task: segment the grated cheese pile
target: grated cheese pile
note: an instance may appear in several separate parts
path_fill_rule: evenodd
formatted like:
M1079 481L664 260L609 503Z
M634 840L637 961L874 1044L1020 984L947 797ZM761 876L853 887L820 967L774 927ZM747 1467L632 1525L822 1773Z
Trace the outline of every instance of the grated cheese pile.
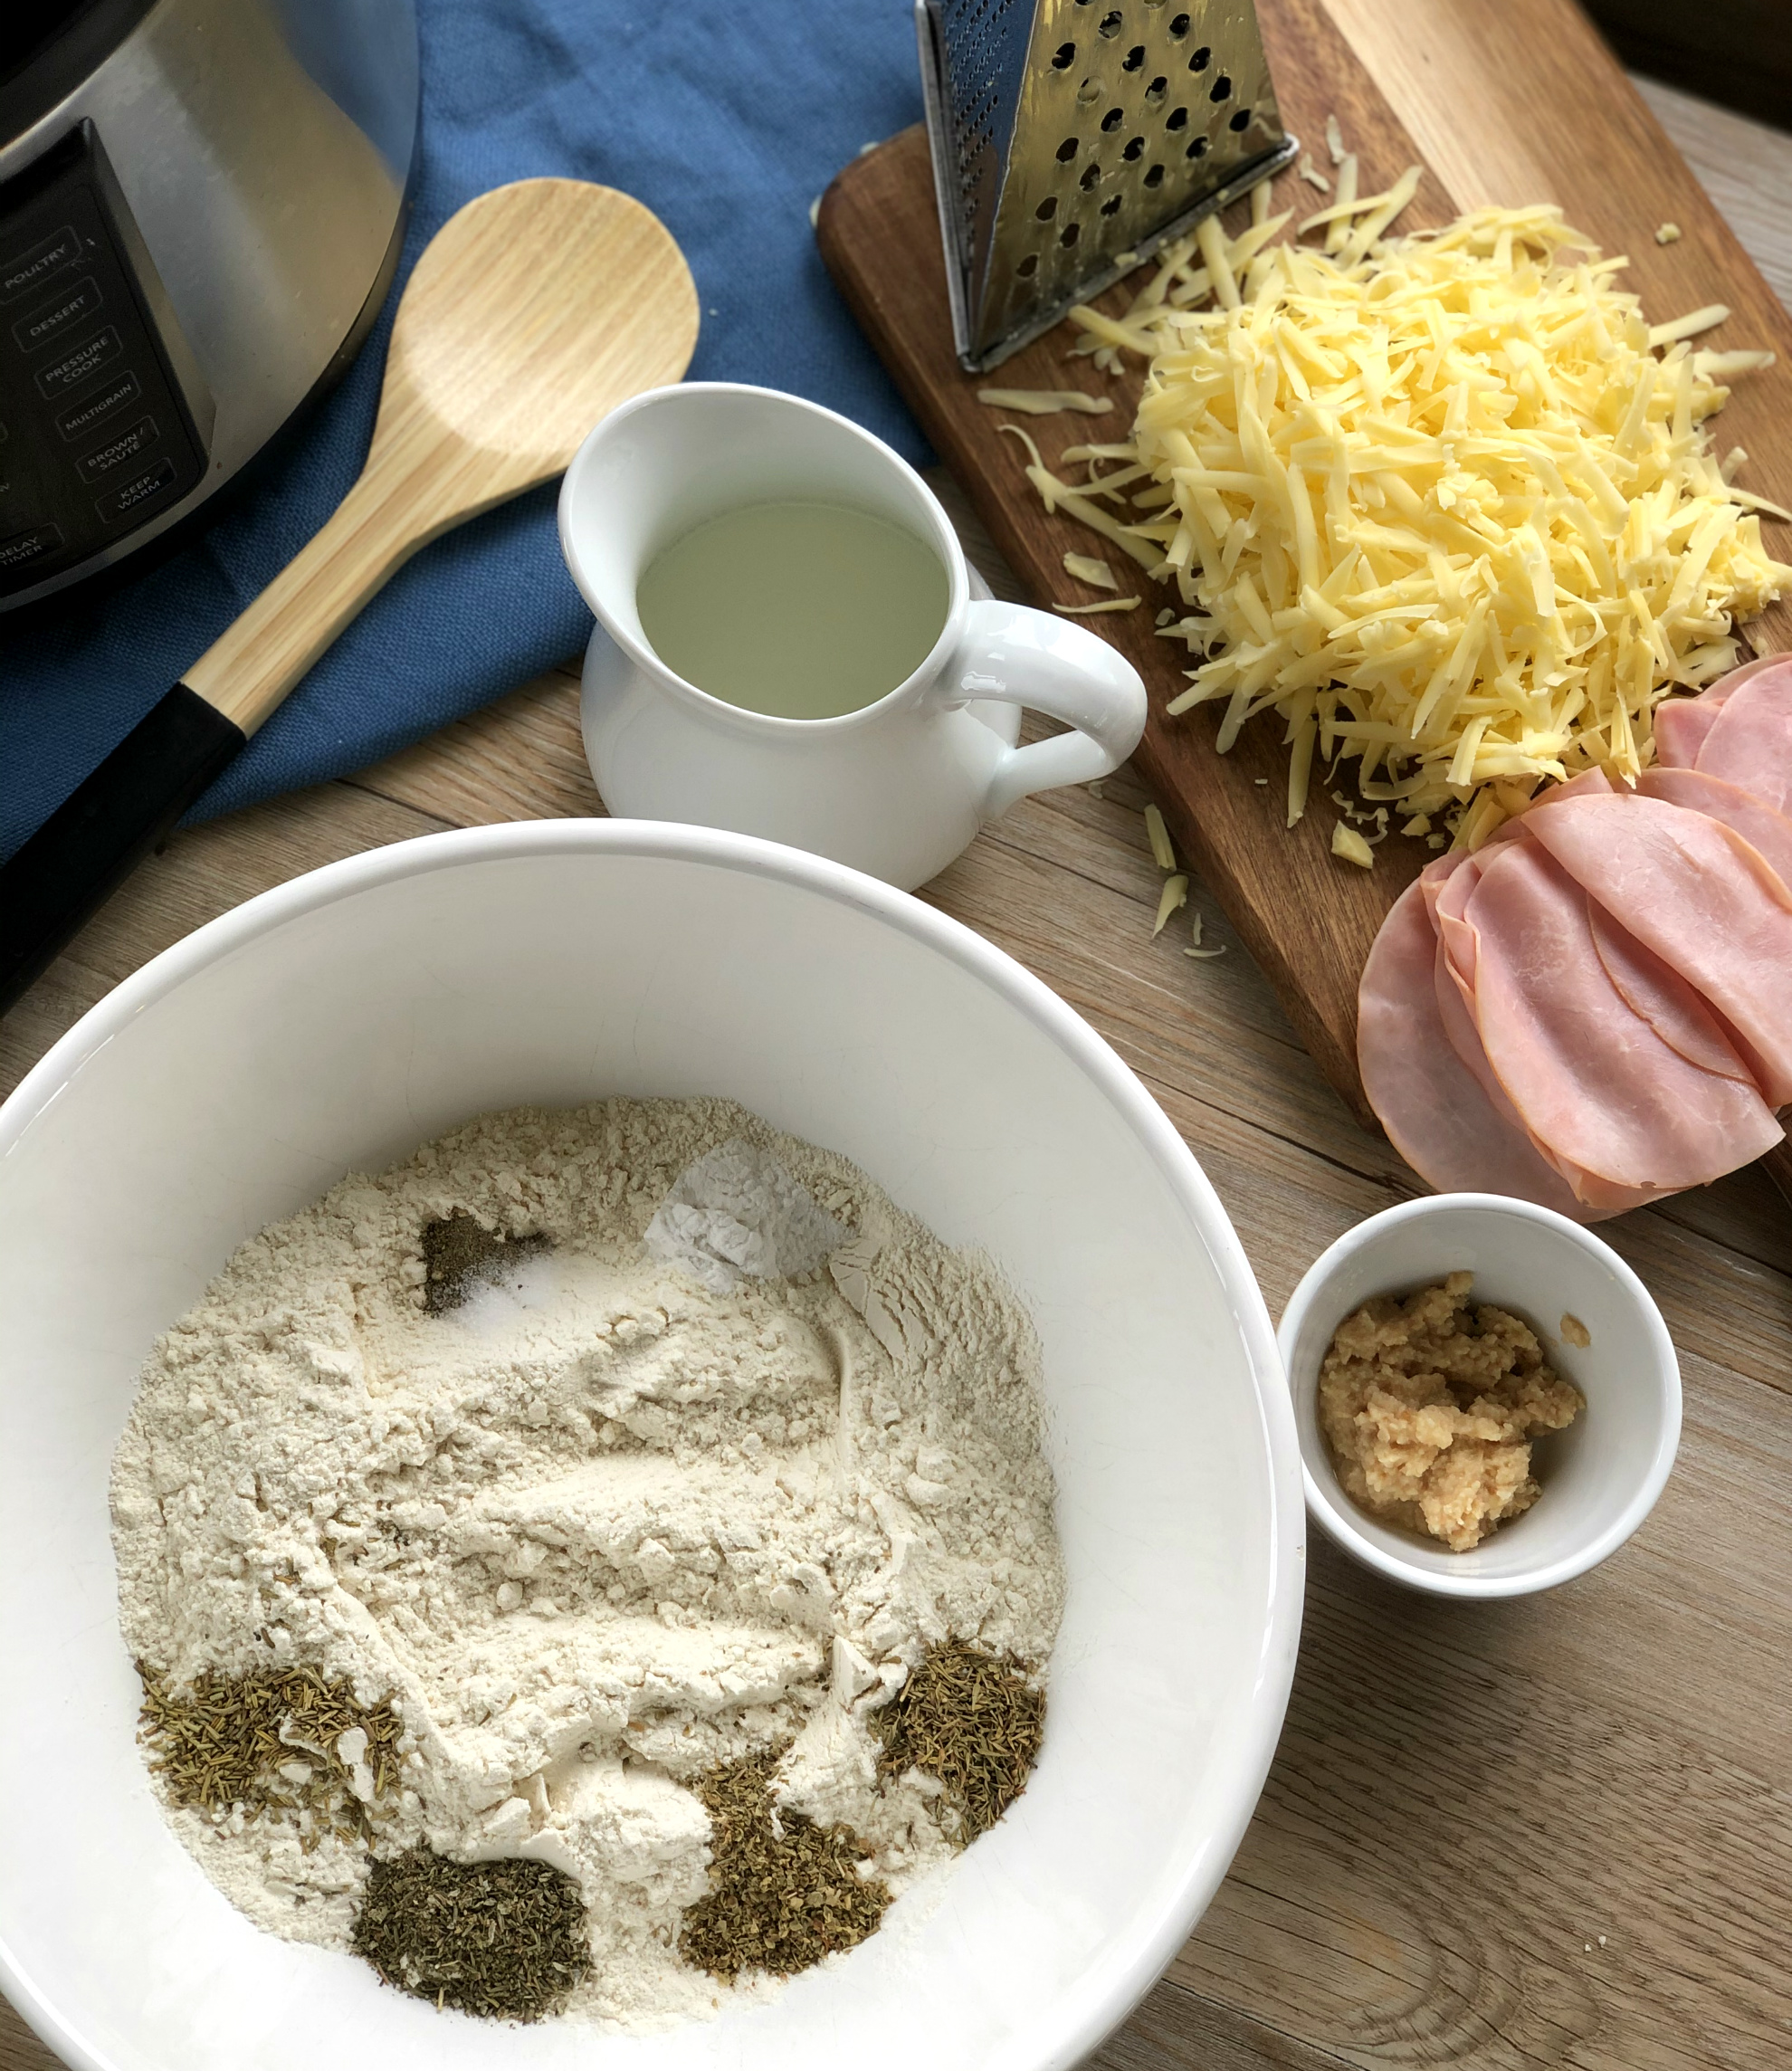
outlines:
M1073 312L1100 366L1128 350L1151 362L1130 442L1068 448L1061 463L1090 462L1089 481L1067 483L1034 455L1027 472L1050 506L1082 520L1179 590L1187 614L1160 630L1205 657L1169 711L1223 701L1222 751L1251 716L1273 709L1291 749L1288 824L1303 812L1313 760L1358 758L1362 797L1391 806L1410 833L1474 847L1542 783L1596 764L1630 778L1652 759L1651 711L1672 688L1701 686L1738 660L1731 623L1761 610L1792 577L1762 547L1758 511L1787 515L1730 483L1701 425L1727 399L1726 377L1771 363L1770 353L1699 351L1688 341L1729 314L1716 306L1650 329L1635 298L1612 285L1625 261L1603 258L1550 207L1477 210L1441 231L1383 237L1416 187L1416 167L1384 194L1357 197L1353 157L1339 166L1339 199L1300 226L1322 232L1325 248L1271 242L1290 216L1262 217L1233 239L1213 220L1162 254L1155 276L1122 318Z

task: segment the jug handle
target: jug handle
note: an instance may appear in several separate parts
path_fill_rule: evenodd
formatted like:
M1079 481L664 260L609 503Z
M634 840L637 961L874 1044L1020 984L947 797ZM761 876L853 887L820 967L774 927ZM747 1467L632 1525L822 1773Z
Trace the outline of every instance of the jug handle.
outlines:
M936 695L948 707L985 700L1017 704L1063 721L1075 731L1001 752L978 808L983 820L995 819L1026 795L1044 789L1091 780L1109 774L1131 754L1142 733L1147 711L1145 686L1138 672L1114 647L1085 628L1029 607L993 600L970 602L963 637L949 666L941 673Z

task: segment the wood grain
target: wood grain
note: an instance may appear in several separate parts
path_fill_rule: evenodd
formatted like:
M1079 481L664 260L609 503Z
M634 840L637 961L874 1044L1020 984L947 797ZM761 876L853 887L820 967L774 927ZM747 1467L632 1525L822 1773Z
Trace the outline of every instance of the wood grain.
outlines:
M1650 308L1668 312L1722 299L1737 312L1719 340L1776 344L1782 364L1736 393L1724 432L1755 456L1751 482L1792 483L1792 323L1584 19L1564 0L1516 0L1496 10L1465 0L1405 8L1360 0L1263 0L1259 12L1283 117L1294 132L1317 138L1333 111L1361 159L1363 191L1376 191L1416 160L1433 170L1405 222L1433 224L1477 202L1555 199L1606 249L1634 253L1632 281ZM1167 719L1161 706L1185 685L1183 651L1155 637L1155 606L1169 599L1146 581L1147 609L1098 622L1147 678L1153 709L1136 761L1181 847L1210 883L1325 1075L1363 1120L1370 1120L1355 1066L1356 984L1381 916L1430 853L1415 843L1389 841L1368 874L1330 858L1334 809L1320 786L1300 826L1284 830L1285 759L1278 724L1258 721L1225 758L1213 751L1216 708ZM924 134L910 130L850 165L824 196L818 230L823 253L850 306L1035 604L1063 596L1063 553L1089 549L1089 534L1071 519L1047 516L1024 479L1020 452L954 361ZM1069 356L1075 336L1063 325L1003 367L1004 387L1089 387L1091 363ZM1047 460L1091 435L1088 419L1029 421ZM1135 367L1111 384L1116 424L1128 422L1142 375ZM1769 645L1792 644L1785 606L1758 623ZM1679 245L1657 246L1653 230L1670 216L1686 232ZM1278 182L1277 207L1307 194L1291 174Z
M1392 1589L1314 1543L1301 1665L1287 1728L1259 1813L1215 1905L1163 1982L1092 2062L1107 2071L1777 2071L1792 2059L1792 1982L1785 1958L1792 1726L1784 1678L1792 1646L1792 1284L1781 1210L1754 1169L1605 1227L1663 1306L1684 1367L1687 1427L1663 1503L1618 1557L1552 1597L1507 1606L1440 1607ZM1118 1046L1196 1153L1234 1219L1273 1312L1325 1244L1411 1188L1410 1175L1320 1077L1273 991L1202 881L1191 892L1221 959L1199 964L1149 931L1159 881L1143 834L1144 785L1134 771L1025 802L984 835L927 895L1031 967ZM247 895L323 862L444 826L599 810L578 747L576 681L559 671L373 770L176 836L0 1026L0 1093L103 991L167 943ZM1725 150L1769 236L1778 205L1774 136L1756 131L1752 147ZM1429 0L1380 0L1375 32L1396 43L1447 28L1458 11ZM53 2059L0 2003L0 2071L53 2071ZM929 476L999 595L1016 591L946 475ZM1792 234L1768 253L1792 273Z
M1792 1999L1763 1958L1763 1927L1787 1902L1792 1819L1774 1787L1792 1752L1778 1683L1792 1621L1792 1401L1787 1398L1792 1279L1748 1254L1759 1238L1744 1174L1702 1200L1716 1237L1658 1208L1610 1226L1662 1303L1686 1361L1689 1411L1682 1460L1662 1506L1633 1544L1595 1575L1539 1604L1473 1608L1431 1606L1381 1585L1315 1544L1302 1663L1272 1785L1231 1877L1170 1977L1097 2061L1110 2071L1454 2066L1481 2071L1564 2065L1584 2071L1766 2071ZM1140 1073L1222 1192L1274 1309L1322 1245L1409 1184L1385 1144L1359 1129L1322 1081L1205 885L1195 890L1220 959L1196 965L1149 928L1158 887L1134 777L1127 773L1025 803L929 890L928 897L1040 971ZM577 753L576 682L554 671L491 711L359 777L182 835L63 959L31 1037L39 1047L135 960L263 884L374 844L476 820L588 811L596 805ZM48 2057L0 2019L0 2067L43 2071ZM5 1083L30 1060L6 1023Z
M572 179L540 178L508 184L471 200L434 235L407 281L394 324L375 429L364 471L333 516L182 679L246 732L254 732L377 589L422 546L461 522L560 473L593 425L623 399L681 377L695 347L699 320L695 286L678 246L650 210L618 191Z

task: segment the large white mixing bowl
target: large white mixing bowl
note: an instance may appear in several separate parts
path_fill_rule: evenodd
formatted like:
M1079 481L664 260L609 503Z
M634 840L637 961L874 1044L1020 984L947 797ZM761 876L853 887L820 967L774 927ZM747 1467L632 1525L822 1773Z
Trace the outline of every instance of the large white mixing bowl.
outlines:
M1079 2060L1150 1986L1215 1892L1255 1802L1279 1731L1295 1651L1302 1584L1302 1488L1293 1423L1265 1308L1227 1218L1195 1161L1133 1076L1081 1020L1011 960L929 908L843 868L740 836L648 823L571 821L442 835L338 864L256 899L157 959L84 1017L0 1112L0 1986L70 2065L138 2071L424 2071L610 2065L625 2071L1040 2071ZM378 1168L483 1109L700 1092L731 1095L781 1128L847 1154L949 1241L986 1246L1029 1301L1041 1334L1069 1603L1051 1669L1046 1745L1025 1799L953 1866L936 1905L911 1895L844 1962L798 1978L776 2005L641 2040L561 2022L516 2029L441 2013L381 1986L358 1961L262 1934L223 1899L163 1827L133 1741L138 1685L117 1628L107 1503L108 1466L144 1353L250 1234L306 1204L350 1168Z

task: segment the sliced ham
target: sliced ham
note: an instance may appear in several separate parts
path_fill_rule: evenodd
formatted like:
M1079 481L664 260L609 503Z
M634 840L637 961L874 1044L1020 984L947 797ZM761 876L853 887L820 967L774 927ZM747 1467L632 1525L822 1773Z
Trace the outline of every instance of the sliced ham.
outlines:
M1778 1108L1792 1100L1792 892L1749 843L1720 821L1657 797L1614 796L1577 799L1535 819L1532 845L1545 848L1585 891L1699 992L1736 1036L1768 1105ZM1596 1051L1588 1053L1588 1070L1598 1070ZM1515 1101L1534 1131L1536 1121Z
M1658 767L1692 768L1722 705L1739 686L1757 674L1781 665L1786 657L1769 654L1750 661L1727 673L1694 697L1673 698L1655 709L1653 725Z
M1614 786L1598 769L1546 791L1474 854L1437 857L1396 904L1374 948L1360 993L1359 1056L1365 1085L1396 1148L1433 1186L1512 1192L1589 1221L1721 1177L1783 1139L1771 1108L1792 1102L1792 657L1765 657L1657 713L1659 763L1632 787Z
M1669 1188L1621 1187L1590 1173L1534 1135L1512 1104L1486 1055L1475 1017L1476 936L1463 913L1483 867L1500 853L1499 843L1522 837L1524 818L1507 822L1492 840L1475 854L1458 854L1426 887L1427 902L1437 936L1434 980L1440 1020L1454 1051L1476 1081L1494 1114L1514 1138L1525 1140L1555 1180L1546 1205L1558 1206L1563 1192L1577 1204L1576 1212L1596 1217L1619 1213L1654 1199ZM1597 768L1545 796L1545 800L1564 798L1573 793L1609 794L1612 787ZM1546 1198L1533 1190L1529 1198Z
M1451 1043L1439 1016L1435 980L1437 944L1420 883L1404 891L1384 922L1371 950L1359 988L1358 1054L1365 1091L1396 1150L1430 1185L1441 1190L1488 1191L1520 1196L1586 1220L1587 1213L1561 1179L1539 1156L1520 1130L1501 1119Z
M1784 665L1789 659L1785 654L1767 654L1754 658L1730 670L1710 684L1701 695L1704 700L1721 704L1740 686L1758 674Z
M1606 975L1628 1007L1682 1058L1704 1071L1754 1085L1753 1074L1697 991L1597 902L1588 902L1593 941Z
M1725 694L1697 752L1694 767L1700 771L1736 783L1770 808L1784 813L1792 812L1792 658L1778 657L1771 665L1751 672Z
M1668 1189L1620 1188L1587 1173L1531 1137L1487 1061L1473 1010L1455 977L1440 940L1435 952L1435 987L1441 1019L1452 1046L1475 1080L1495 1116L1516 1141L1526 1143L1548 1176L1520 1188L1490 1187L1489 1191L1521 1191L1525 1197L1586 1220L1597 1219L1649 1203Z
M1511 843L1484 863L1463 918L1475 936L1475 1016L1488 1061L1529 1133L1587 1178L1576 1188L1587 1207L1602 1207L1605 1188L1652 1195L1702 1183L1759 1155L1782 1134L1753 1083L1706 1071L1679 1054L1630 1006L1608 976L1596 944L1587 893L1544 845L1549 828L1575 816L1566 812L1540 816L1535 840ZM1587 799L1583 810L1608 804L1623 810L1625 801Z
M1432 914L1447 962L1466 998L1473 999L1475 975L1475 951L1473 933L1463 926L1463 916L1468 900L1479 881L1485 857L1489 861L1497 851L1490 846L1480 854L1463 857L1458 869L1436 888L1432 902Z
M1695 697L1672 699L1657 706L1654 713L1653 730L1657 767L1691 768L1695 766L1701 748L1715 722L1721 707L1706 701L1708 694Z
M1785 884L1792 888L1792 817L1774 810L1738 785L1701 770L1688 768L1652 768L1643 772L1636 782L1637 794L1703 813L1722 823L1750 844Z
M1454 1048L1476 1079L1493 1111L1514 1133L1523 1137L1585 1211L1600 1216L1618 1213L1656 1198L1670 1188L1620 1184L1588 1170L1557 1146L1538 1137L1514 1106L1488 1058L1478 1025L1475 984L1478 961L1478 931L1466 911L1483 869L1501 853L1496 840L1468 858L1435 893L1433 920L1439 935L1435 976L1441 1017ZM1500 829L1501 835L1513 840L1521 838L1527 815ZM1588 776L1597 781L1575 780L1595 794L1611 789L1597 770ZM1568 786L1545 797L1565 797Z

